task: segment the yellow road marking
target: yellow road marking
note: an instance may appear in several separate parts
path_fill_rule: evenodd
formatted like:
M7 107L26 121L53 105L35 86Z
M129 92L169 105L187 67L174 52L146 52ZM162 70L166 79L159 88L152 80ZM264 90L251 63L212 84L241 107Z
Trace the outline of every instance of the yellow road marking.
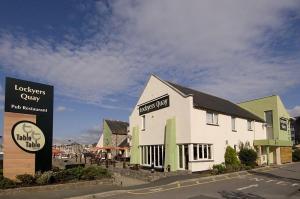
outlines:
M210 183L215 182L226 180L234 178L237 178L235 177L231 177L233 178L223 179L212 181L204 182L200 183L200 182L193 184L187 185L183 185L179 184L175 187L168 188L164 189L162 188L161 190L157 191L152 191L141 193L137 193L129 191L127 193L131 194L140 195L144 195L148 194L161 192L177 189L188 187L196 186L199 185L206 184Z
M130 191L129 191L126 193L137 195L144 195L148 194L162 192L177 189L188 187L190 187L204 184L208 184L210 183L222 181L237 178L241 178L241 177L253 175L254 174L247 173L246 175L230 177L228 176L223 176L225 177L224 179L220 179L218 180L214 178L210 179L209 178L207 182L202 182L202 183L196 180L194 184L186 185L181 185L180 182L177 181L167 185L172 185L172 184L176 185L177 183L177 186L163 189L162 186L159 186L144 188L136 190L134 191L150 190L147 192L141 193ZM274 169L276 168L268 168L270 169L264 171L269 171ZM157 187L160 187L160 189L155 189L157 190L153 189ZM182 181L185 182L190 182L188 181Z

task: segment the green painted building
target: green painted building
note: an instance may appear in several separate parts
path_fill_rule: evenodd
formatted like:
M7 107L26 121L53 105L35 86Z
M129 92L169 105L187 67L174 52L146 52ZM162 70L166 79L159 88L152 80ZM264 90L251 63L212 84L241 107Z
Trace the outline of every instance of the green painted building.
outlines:
M291 139L290 122L290 116L280 98L278 95L275 95L266 97L252 100L240 103L239 105L243 108L255 114L266 121L264 127L266 130L266 139L254 140L254 146L256 146L259 152L259 160L261 164L278 164L290 162L292 161L291 150L292 143Z
M127 156L127 149L129 148L129 144L127 141L127 135L128 131L127 129L129 125L127 122L120 121L116 120L110 120L104 119L103 121L103 125L102 134L98 142L97 147L106 151L111 152L113 156L117 155L119 153L125 153L126 158Z

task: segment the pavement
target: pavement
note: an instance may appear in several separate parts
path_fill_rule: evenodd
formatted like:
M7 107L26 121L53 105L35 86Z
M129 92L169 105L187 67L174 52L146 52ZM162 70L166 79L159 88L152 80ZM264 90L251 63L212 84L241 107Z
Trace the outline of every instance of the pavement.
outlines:
M153 198L167 198L174 199L178 198L183 199L212 199L221 198L232 199L236 198L275 199L291 198L292 199L300 198L300 163L294 163L292 164L284 165L274 168L267 168L255 170L247 172L242 172L210 177L188 179L177 181L167 184L153 186L141 185L145 187L136 188L132 187L125 190L111 191L102 193L85 195L85 196L74 197L71 199L87 199L98 198L115 199L120 198L125 199L129 198L133 199L138 198L148 199Z

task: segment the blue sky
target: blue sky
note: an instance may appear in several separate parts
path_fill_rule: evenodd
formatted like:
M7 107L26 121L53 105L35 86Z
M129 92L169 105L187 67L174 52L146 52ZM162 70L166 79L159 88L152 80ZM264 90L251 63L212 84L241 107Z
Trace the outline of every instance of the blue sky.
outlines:
M0 122L3 118L4 90L4 77L8 76L55 85L54 137L56 142L72 139L85 143L96 142L100 135L103 118L107 118L128 121L128 117L151 73L158 75L162 78L237 102L274 94L279 94L292 115L300 115L300 2L296 0L260 0L248 1L238 0L224 1L206 0L200 1L158 0L146 1L124 0L70 0L32 1L2 0L0 4L0 107L1 111Z

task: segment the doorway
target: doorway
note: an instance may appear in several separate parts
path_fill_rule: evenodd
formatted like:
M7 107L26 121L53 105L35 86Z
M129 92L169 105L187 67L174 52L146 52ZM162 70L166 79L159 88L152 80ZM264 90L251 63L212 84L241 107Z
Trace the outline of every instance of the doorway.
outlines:
M188 170L189 154L188 145L181 144L183 145L178 145L178 153L179 157L178 159L179 163L178 165L179 169L184 170Z

